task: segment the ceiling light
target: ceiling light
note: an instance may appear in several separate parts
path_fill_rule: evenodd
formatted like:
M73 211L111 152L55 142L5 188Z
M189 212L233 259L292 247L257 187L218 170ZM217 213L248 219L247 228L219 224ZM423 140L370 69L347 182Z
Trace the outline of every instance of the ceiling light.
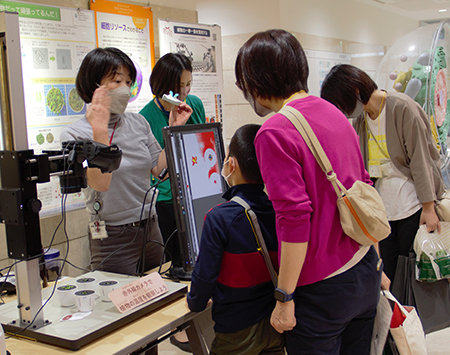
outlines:
M443 12L447 12L447 9L441 9L437 11L441 13Z
M409 47L409 51L412 52L415 48L414 44L413 46L411 46Z

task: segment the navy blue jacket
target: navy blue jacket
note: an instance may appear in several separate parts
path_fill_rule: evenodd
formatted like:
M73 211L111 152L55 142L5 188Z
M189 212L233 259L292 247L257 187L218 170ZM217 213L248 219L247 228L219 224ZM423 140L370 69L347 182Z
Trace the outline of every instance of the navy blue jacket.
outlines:
M257 216L266 243L276 270L278 269L277 255L278 245L275 226L275 213L262 184L244 184L232 187L223 196L228 202L223 203L211 209L206 215L202 232L199 255L193 271L191 289L187 296L187 300L190 310L197 312L204 310L209 299L213 298L212 316L215 323L214 330L221 333L232 333L243 329L255 324L270 315L275 305L273 294L274 287L272 283L268 269L261 254L257 249L256 240L249 221L242 206L229 199L236 195L244 199L250 206Z

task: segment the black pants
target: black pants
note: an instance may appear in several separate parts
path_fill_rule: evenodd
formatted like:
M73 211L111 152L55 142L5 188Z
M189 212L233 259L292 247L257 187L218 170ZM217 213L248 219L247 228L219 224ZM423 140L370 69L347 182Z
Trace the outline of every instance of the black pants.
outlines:
M380 255L383 260L384 266L384 271L391 281L392 283L394 280L398 257L399 255L408 256L414 241L418 229L420 225L420 217L423 209L421 209L406 219L395 221L390 221L391 233L387 238L381 241L379 245L380 251Z
M181 267L182 265L180 246L177 232L176 231L177 228L176 223L173 203L163 202L157 202L156 207L158 218L159 227L164 241L166 253L166 261L172 261L174 267Z
M378 256L373 246L363 259L357 264L342 274L311 284L297 287L294 298L297 323L293 330L285 333L287 353L291 355L369 355L375 315L380 293L381 271L377 271Z

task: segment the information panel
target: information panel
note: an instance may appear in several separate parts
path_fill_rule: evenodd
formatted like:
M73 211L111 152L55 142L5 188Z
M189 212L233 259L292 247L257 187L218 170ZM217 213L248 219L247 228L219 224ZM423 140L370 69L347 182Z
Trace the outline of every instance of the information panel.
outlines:
M132 59L137 71L137 77L136 82L132 88L132 95L126 111L139 112L153 97L149 84L149 79L154 60L153 20L151 8L147 7L103 0L91 0L90 7L95 13L98 48L113 47L118 48L124 52Z
M222 114L223 80L222 58L221 29L219 25L206 25L172 21L159 19L159 29L160 51L161 56L169 52L176 53L181 53L185 55L192 61L193 75L191 94L198 96L202 100L205 110L207 122L222 122Z
M55 7L30 3L24 3L0 0L0 11L18 12L19 18L24 94L29 148L38 154L43 150L59 150L61 143L58 136L65 125L75 122L85 114L86 106L77 93L75 87L75 78L82 60L88 52L96 47L93 11L79 9ZM39 216L44 216L60 212L61 196L59 186L59 179L55 178L50 183L38 185L38 197L44 204ZM82 193L78 193L67 196L66 209L84 207Z

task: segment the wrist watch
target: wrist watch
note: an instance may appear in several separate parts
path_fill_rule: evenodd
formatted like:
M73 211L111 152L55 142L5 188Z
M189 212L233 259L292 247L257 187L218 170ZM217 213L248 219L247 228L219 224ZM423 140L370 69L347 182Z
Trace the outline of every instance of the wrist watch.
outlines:
M293 300L295 292L294 292L291 294L287 294L284 290L277 288L274 291L274 298L278 301L282 303L285 303L290 301Z

